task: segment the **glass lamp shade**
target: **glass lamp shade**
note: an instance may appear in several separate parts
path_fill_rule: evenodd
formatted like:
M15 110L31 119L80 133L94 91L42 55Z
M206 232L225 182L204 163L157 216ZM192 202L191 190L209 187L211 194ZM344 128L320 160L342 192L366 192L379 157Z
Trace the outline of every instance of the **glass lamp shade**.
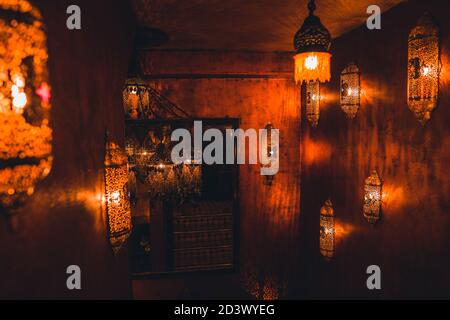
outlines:
M303 52L305 53L300 53L294 56L295 64L295 80L297 84L305 83L318 81L321 82L326 82L330 81L331 76L330 65L331 58L331 54L327 52Z

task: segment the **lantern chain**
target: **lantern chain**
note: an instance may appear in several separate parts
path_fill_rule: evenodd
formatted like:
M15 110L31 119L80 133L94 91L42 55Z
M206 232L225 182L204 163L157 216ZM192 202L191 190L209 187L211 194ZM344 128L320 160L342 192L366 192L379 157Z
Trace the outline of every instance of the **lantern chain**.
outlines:
M309 0L308 4L309 14L312 15L313 15L313 13L316 9L316 5L314 0Z

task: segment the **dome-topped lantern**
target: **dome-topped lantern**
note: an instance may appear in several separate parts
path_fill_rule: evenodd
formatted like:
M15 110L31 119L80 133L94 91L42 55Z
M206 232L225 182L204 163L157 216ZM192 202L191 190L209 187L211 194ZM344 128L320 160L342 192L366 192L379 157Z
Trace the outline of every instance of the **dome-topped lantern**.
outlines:
M308 4L309 15L305 20L302 26L296 34L294 38L294 46L296 51L295 60L295 80L298 85L312 81L326 82L330 80L331 76L330 67L331 53L330 55L331 37L329 32L322 24L319 18L314 13L316 6L314 0L310 0Z

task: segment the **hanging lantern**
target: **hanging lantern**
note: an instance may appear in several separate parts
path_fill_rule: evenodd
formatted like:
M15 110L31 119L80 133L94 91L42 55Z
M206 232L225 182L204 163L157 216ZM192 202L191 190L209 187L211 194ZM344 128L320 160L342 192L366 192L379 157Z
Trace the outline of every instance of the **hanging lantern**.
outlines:
M126 144L127 155L133 171L136 175L137 179L146 186L150 199L169 200L174 200L181 203L188 199L198 197L201 193L201 165L195 164L191 158L180 164L175 164L172 162L171 155L173 144L171 140L171 128L169 124L163 126L149 129L142 145L133 136L129 134Z
M382 194L381 192L382 186L382 182L376 170L374 170L370 176L365 180L364 191L364 203L363 210L365 218L367 219L369 223L374 224L380 220L381 214L381 198Z
M440 65L439 62L439 30L437 26L430 15L426 12L419 20L417 25L411 30L408 40L408 104L409 108L423 125L431 118L431 113L438 103L439 80Z
M340 100L341 108L345 113L349 119L354 119L359 109L360 105L360 74L358 66L354 63L350 63L341 73L340 90Z
M329 32L322 24L319 18L313 14L316 8L314 0L310 0L308 4L309 15L305 20L302 26L296 34L294 38L294 46L297 54L294 56L295 64L295 80L298 85L300 85L304 82L316 81L325 82L329 81L331 77L330 67L331 53L330 55L331 37Z
M152 112L150 108L150 91L148 86L146 82L140 78L139 77L127 79L123 88L123 105L126 117L132 119L137 119L152 118Z
M28 197L34 193L36 185L50 173L52 165L52 130L49 125L51 89L49 85L47 64L48 56L45 33L41 13L27 0L0 0L0 132L0 205L9 212L13 209L19 207Z
M330 260L334 256L335 246L335 226L334 211L331 200L329 198L322 207L320 211L320 251L322 255L326 260Z
M130 235L132 227L131 222L131 209L128 188L128 170L127 155L120 149L118 145L111 141L107 137L105 159L105 192L106 208L109 230L109 237L114 253L117 254L120 249Z
M318 81L308 82L306 85L306 112L307 118L313 128L317 127L320 115L320 85Z

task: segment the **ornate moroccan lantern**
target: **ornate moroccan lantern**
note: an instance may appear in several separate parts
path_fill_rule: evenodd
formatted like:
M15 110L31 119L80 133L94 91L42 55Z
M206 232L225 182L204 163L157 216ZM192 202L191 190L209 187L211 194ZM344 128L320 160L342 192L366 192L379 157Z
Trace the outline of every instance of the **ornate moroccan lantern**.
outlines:
M276 157L276 153L278 152L276 145L273 143L272 138L272 130L274 129L273 125L269 122L265 127L265 129L267 133L267 138L266 136L267 142L267 147L265 151L267 159L269 163L262 166L271 167L271 165L270 161L273 161L274 157ZM269 187L272 186L275 175L265 175L264 178L264 184Z
M114 253L117 254L120 249L130 235L132 227L131 222L131 209L129 197L128 186L129 171L128 170L127 155L121 150L117 144L111 141L107 136L105 159L105 192L106 208L109 230L109 237Z
M295 64L295 80L298 85L300 85L304 82L316 81L325 82L329 81L331 77L330 67L331 53L330 55L331 37L329 32L322 24L319 18L313 14L316 8L314 0L310 0L308 3L309 15L305 20L301 28L299 29L294 38L294 46L297 54L294 56Z
M173 144L170 138L171 125L165 125L157 128L149 128L147 135L142 144L133 136L128 136L126 144L126 150L131 168L136 174L137 179L146 186L150 199L169 200L175 200L179 202L183 202L187 199L195 198L201 194L201 165L196 164L190 159L180 164L175 164L172 162L171 155Z
M130 78L125 83L123 89L123 105L126 118L131 119L151 119L160 118L165 119L167 109L165 107L166 99L159 94L156 90L152 89L142 77L140 52L150 50L157 46L163 45L169 41L168 35L164 32L156 28L145 27L139 26L135 31L134 51L130 62L129 71ZM176 114L175 112L170 112L171 115ZM161 110L161 103L163 105Z
M27 0L0 0L0 205L6 209L12 209L21 205L27 197L33 194L37 183L50 173L52 165L52 131L49 124L51 90L48 81L46 36L40 12Z
M335 246L335 226L334 211L331 200L329 198L322 207L320 211L320 251L322 255L326 260L330 260L334 256Z
M364 191L364 203L363 210L364 216L368 221L369 223L374 224L379 221L381 216L381 212L382 182L376 170L374 170L369 177L365 180Z
M126 117L131 119L152 118L149 116L150 108L150 91L146 82L139 77L132 77L134 78L127 79L123 88L123 104Z
M306 85L306 112L307 118L313 128L317 127L320 115L320 85L318 81L308 82Z
M345 113L349 119L354 119L359 109L360 105L360 74L358 66L354 63L350 63L341 73L340 90L340 100L341 108Z
M419 20L417 25L411 30L408 40L408 104L409 108L423 125L431 118L431 113L438 103L440 65L439 60L439 29L429 14L425 13Z

